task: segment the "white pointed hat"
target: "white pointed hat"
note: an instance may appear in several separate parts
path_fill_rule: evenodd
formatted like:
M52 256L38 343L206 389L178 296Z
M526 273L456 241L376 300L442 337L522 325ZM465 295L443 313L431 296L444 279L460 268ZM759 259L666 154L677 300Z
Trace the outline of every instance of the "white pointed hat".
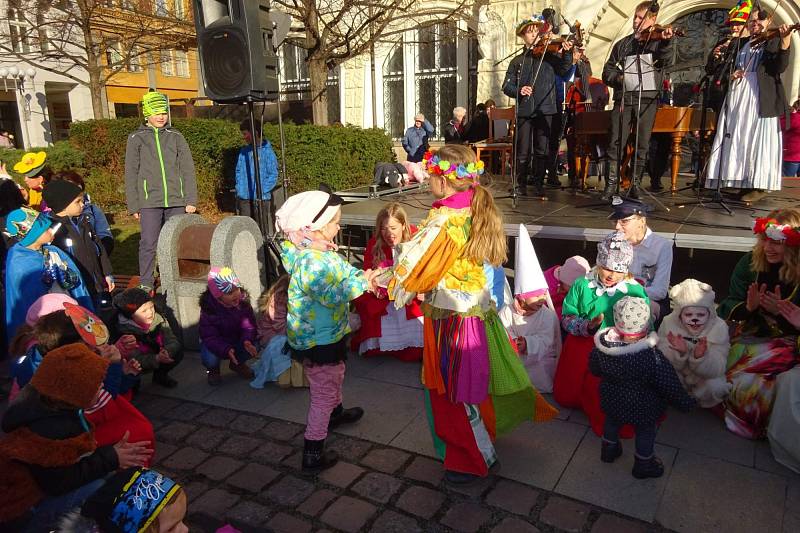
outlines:
M519 226L519 235L516 242L515 265L515 276L514 295L523 298L542 296L546 295L548 290L548 285L545 278L533 245L526 227L522 223Z

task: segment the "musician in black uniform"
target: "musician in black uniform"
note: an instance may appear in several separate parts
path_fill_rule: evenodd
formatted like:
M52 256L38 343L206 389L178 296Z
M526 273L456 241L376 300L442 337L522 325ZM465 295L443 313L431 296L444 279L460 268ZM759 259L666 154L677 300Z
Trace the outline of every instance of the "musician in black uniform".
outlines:
M535 198L546 199L544 181L548 163L549 141L552 122L552 116L556 114L558 105L555 86L555 74L563 76L569 71L572 65L572 43L564 42L561 46L561 54L546 51L547 38L539 39L549 31L549 25L541 15L534 15L518 24L516 33L525 41L525 50L510 62L502 88L506 95L517 100L516 152L516 171L519 194L527 195L527 184L533 185ZM534 47L541 40L539 51Z

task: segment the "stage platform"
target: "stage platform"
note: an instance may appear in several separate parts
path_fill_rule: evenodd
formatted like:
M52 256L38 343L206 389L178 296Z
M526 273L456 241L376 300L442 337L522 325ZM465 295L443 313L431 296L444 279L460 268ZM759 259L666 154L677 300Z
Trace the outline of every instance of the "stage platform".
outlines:
M692 190L681 191L674 196L667 192L652 196L644 194L642 200L655 207L647 221L653 231L673 241L677 248L744 252L750 250L755 240L751 231L753 220L777 208L798 206L800 202L800 180L785 179L783 189L750 206L734 200L725 201L734 213L730 216L718 204L691 205L698 199ZM509 186L507 182L497 181L489 187L496 194L497 204L503 212L506 235L516 236L519 223L525 224L532 238L591 242L601 240L614 226L607 218L611 210L609 206L601 202L597 191L575 193L565 189L548 189L548 201L542 201L520 196L515 207L506 196ZM343 205L341 225L354 229L358 227L369 233L374 226L376 215L388 202L397 202L404 206L412 223L417 223L425 217L434 199L427 189L409 190ZM350 197L366 194L369 187L350 191ZM679 183L684 184L693 180L691 176L679 176Z

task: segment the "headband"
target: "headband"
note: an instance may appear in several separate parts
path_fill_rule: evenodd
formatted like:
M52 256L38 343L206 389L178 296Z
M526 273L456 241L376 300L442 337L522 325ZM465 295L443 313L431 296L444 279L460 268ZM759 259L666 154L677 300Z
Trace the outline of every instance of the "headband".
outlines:
M430 152L426 152L423 159L425 169L429 174L442 176L452 181L471 179L473 183L477 183L478 177L484 173L484 162L480 160L466 164L462 164L456 165L446 160L439 159L439 156Z
M785 224L780 224L776 219L772 218L763 217L756 219L753 228L753 234L763 234L768 238L775 241L782 242L788 246L795 247L800 246L800 231L797 229Z
M124 533L141 533L147 529L166 505L169 500L181 488L176 482L153 470L137 470L123 488L123 493L115 500L114 505L110 518Z

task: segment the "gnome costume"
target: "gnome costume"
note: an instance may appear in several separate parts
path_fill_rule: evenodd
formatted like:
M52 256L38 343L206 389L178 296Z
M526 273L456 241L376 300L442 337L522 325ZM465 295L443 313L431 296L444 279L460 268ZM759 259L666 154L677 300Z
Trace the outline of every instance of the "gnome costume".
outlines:
M522 359L531 381L538 391L547 393L552 392L555 369L561 349L561 336L558 318L553 310L548 291L548 286L527 229L520 223L515 256L514 295L506 294L505 305L499 312L500 319L517 345L519 355ZM539 297L546 301L534 314L525 315L517 300L524 300L531 297ZM524 339L524 350L520 349L520 338Z
M697 399L700 406L706 408L713 407L724 400L731 388L731 384L727 382L725 373L730 344L728 327L724 320L717 316L714 303L715 294L711 286L693 279L688 279L672 287L670 294L673 311L665 317L659 329L659 342L658 347L675 368L684 386L691 395Z

